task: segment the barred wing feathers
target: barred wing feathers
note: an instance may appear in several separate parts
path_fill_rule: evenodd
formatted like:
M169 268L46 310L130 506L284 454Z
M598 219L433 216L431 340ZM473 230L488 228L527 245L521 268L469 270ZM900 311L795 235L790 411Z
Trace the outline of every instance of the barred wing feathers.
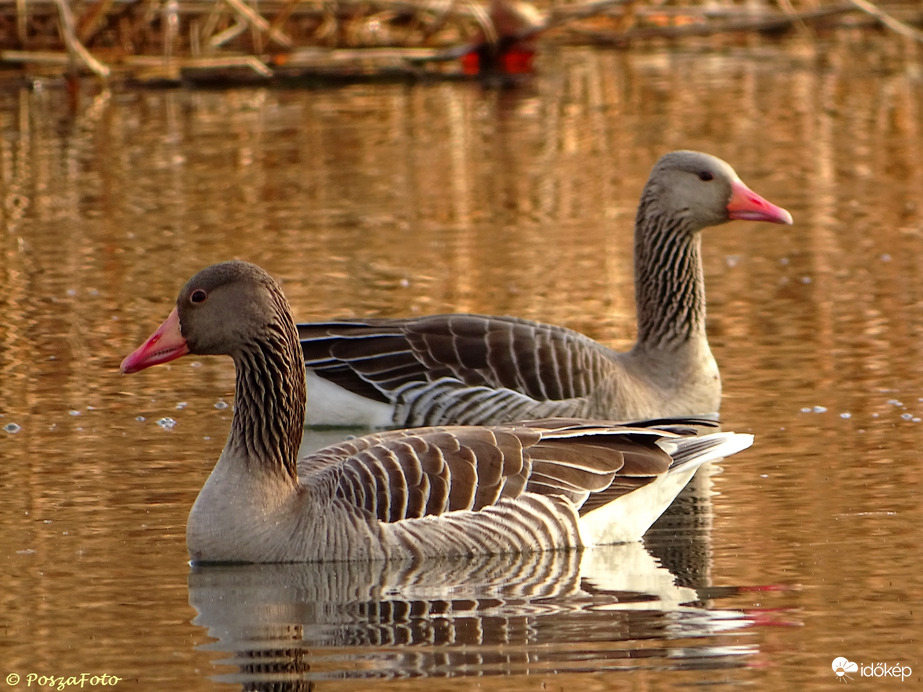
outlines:
M518 392L536 401L559 401L589 396L602 373L614 366L613 353L591 339L569 329L516 318L461 314L409 319L389 319L316 323L298 325L306 366L325 378L354 393L384 402L390 401L394 392L410 384L450 378L472 387L504 388Z
M711 446L706 438L689 437L694 428L685 426L642 427L552 419L491 428L452 426L381 432L345 441L317 452L302 464L302 482L314 488L329 488L331 495L382 522L391 523L460 511L478 511L497 504L503 499L515 500L526 493L565 499L581 513L600 507L668 472L676 462L662 446L665 441L692 457L678 441L703 440L698 452Z

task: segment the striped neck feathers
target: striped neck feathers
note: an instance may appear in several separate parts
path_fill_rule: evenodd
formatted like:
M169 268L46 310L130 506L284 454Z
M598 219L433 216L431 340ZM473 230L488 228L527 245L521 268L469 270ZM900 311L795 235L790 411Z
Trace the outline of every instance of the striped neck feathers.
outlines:
M638 326L638 346L675 349L695 338L705 338L706 301L701 254L701 234L687 215L667 215L658 209L652 195L646 189L637 212L635 236L635 285Z
M297 456L302 437L305 411L305 373L296 329L292 321L279 318L268 325L259 334L247 342L233 355L236 369L235 409L226 449L234 456L244 459L250 469L258 467L265 473L278 473L297 483Z

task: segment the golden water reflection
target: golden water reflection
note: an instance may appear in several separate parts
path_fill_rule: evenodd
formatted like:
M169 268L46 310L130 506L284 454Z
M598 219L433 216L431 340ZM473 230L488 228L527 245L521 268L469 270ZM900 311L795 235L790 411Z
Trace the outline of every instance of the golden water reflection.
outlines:
M115 373L120 360L163 319L184 279L206 264L233 256L259 262L281 279L299 318L466 310L512 314L565 324L619 347L633 341L631 226L640 189L655 158L671 148L700 148L727 158L752 188L793 212L792 228L734 224L709 230L705 242L711 341L724 375L726 428L756 433L757 443L711 478L706 530L693 532L706 554L690 588L680 560L670 566L679 588L732 589L702 612L747 612L745 665L716 673L684 670L655 646L656 664L631 676L655 687L720 678L768 689L831 682L831 659L908 662L923 671L912 639L920 624L918 448L923 410L921 234L923 230L923 88L917 64L831 45L825 52L794 45L715 54L604 53L572 48L547 57L538 79L521 89L492 91L469 83L356 85L327 90L87 91L72 116L57 89L0 93L0 190L3 194L0 285L0 534L4 663L11 669L122 673L143 688L208 689L225 669L207 614L197 613L196 573L188 575L183 535L187 511L219 451L229 422L233 375L229 361L188 360L125 379ZM651 537L651 552L663 561L688 538L663 529ZM614 670L580 685L597 690L625 679ZM498 681L490 689L529 689L529 676ZM698 647L741 643L720 637Z
M357 563L314 565L272 565L193 568L189 578L190 603L198 613L193 623L206 627L214 642L208 649L232 654L221 662L233 668L220 679L246 683L257 677L269 686L288 679L331 681L346 677L372 678L455 677L493 675L545 675L558 671L627 671L657 666L664 657L677 659L677 668L745 666L755 649L739 636L733 644L699 648L696 639L719 639L754 626L746 612L701 607L695 590L675 585L674 576L659 565L640 543L579 553L574 551L414 563Z

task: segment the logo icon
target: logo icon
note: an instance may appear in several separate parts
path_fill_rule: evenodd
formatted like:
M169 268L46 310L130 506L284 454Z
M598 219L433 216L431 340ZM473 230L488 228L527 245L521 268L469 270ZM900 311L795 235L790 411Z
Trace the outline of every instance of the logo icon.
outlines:
M837 677L838 681L846 682L853 678L847 674L858 672L859 667L857 663L849 661L846 657L836 657L832 663L832 668Z

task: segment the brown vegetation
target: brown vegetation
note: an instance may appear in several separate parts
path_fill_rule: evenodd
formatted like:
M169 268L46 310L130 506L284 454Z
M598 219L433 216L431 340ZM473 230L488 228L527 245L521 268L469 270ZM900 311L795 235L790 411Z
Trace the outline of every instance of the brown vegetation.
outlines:
M472 0L263 0L257 4L242 0L100 0L76 2L65 0L0 2L0 63L31 73L94 74L103 79L175 80L207 76L246 76L259 79L307 74L348 75L433 72L458 74L458 58L479 48L497 51L526 39L574 44L592 44L621 47L660 41L677 41L700 37L800 33L812 36L835 29L876 26L922 43L923 7L909 0L758 0L716 0L595 0L538 7L518 0L493 0L488 4Z

